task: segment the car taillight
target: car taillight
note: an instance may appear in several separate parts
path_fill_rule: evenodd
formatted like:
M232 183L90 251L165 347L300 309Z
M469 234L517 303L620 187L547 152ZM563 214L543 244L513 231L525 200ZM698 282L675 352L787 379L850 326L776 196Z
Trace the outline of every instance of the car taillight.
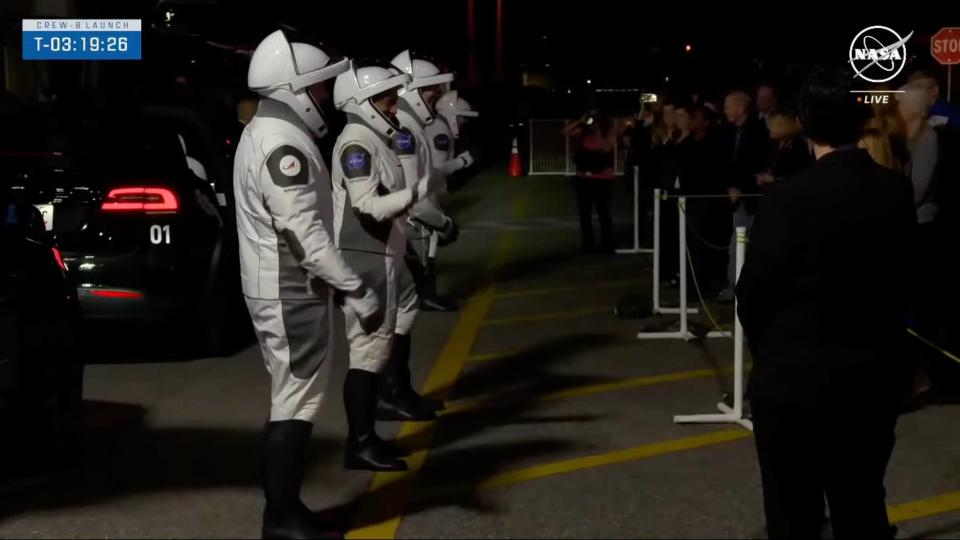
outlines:
M178 201L173 191L167 188L149 187L127 187L112 189L102 203L101 210L107 212L127 212L172 213L177 211L179 207Z
M61 253L57 247L51 247L52 253L55 260L57 264L62 271L67 272L68 270Z
M143 298L143 294L137 291L119 290L97 289L91 289L89 293L91 296L114 299L139 299Z

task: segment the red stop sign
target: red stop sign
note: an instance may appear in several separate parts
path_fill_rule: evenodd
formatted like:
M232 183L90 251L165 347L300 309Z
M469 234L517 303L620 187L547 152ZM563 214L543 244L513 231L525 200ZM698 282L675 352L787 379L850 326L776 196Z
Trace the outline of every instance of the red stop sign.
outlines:
M944 65L960 64L960 27L949 27L939 30L931 39L931 54L937 61Z

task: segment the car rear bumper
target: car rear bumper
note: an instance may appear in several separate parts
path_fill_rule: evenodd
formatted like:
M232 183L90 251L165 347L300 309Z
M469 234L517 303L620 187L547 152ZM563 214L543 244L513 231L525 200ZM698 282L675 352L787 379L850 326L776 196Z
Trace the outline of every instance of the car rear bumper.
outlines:
M182 316L189 310L189 302L186 298L156 295L133 289L104 287L79 287L78 292L82 318L86 320L170 321Z

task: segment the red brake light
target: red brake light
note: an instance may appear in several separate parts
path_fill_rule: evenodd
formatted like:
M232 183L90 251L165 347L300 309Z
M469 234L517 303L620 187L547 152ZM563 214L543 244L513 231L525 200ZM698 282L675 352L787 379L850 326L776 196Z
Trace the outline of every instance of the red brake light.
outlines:
M173 191L167 188L147 187L127 187L111 189L101 206L101 210L107 212L176 212L180 206Z
M143 298L143 294L139 292L135 291L112 290L102 289L90 289L90 295L103 298L124 299L138 299Z
M57 247L51 247L52 252L55 260L60 269L65 272L67 271L67 267L64 261L61 253Z

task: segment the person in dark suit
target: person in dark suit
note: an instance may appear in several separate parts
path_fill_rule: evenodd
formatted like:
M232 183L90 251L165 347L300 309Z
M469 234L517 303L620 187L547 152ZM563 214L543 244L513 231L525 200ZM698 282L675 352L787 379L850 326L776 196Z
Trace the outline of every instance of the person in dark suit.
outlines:
M812 164L814 160L807 143L800 134L800 127L794 112L787 109L779 109L772 112L768 117L770 136L774 149L768 165L764 172L757 174L757 184L763 190L772 183L785 180L793 176Z
M772 146L765 125L751 114L751 98L743 91L734 91L727 95L724 104L724 115L728 122L725 135L727 192L732 206L732 227L745 226L749 237L758 198L750 196L759 194L761 190L757 183L756 175L762 172L768 161ZM721 293L721 300L732 300L735 281L735 236L731 234L729 242L728 289Z
M855 147L866 117L850 92L852 81L847 71L823 71L812 76L801 93L800 121L818 161L789 180L770 185L756 217L750 249L737 287L738 311L754 360L748 390L752 406L756 446L761 470L766 520L770 538L819 538L825 496L836 538L893 538L885 507L884 473L893 448L899 399L910 386L910 367L903 355L912 245L916 227L912 187L906 178L875 163L866 151Z
M688 240L694 276L702 294L712 296L726 286L725 270L726 250L717 251L717 246L724 246L729 238L730 228L729 206L724 199L691 197L686 202L686 219L692 236ZM716 167L724 161L724 148L712 125L710 111L701 105L691 105L677 108L678 116L684 111L689 117L689 136L680 145L679 150L681 166L679 176L681 194L688 196L711 195L722 195L726 188L723 178L716 175Z

